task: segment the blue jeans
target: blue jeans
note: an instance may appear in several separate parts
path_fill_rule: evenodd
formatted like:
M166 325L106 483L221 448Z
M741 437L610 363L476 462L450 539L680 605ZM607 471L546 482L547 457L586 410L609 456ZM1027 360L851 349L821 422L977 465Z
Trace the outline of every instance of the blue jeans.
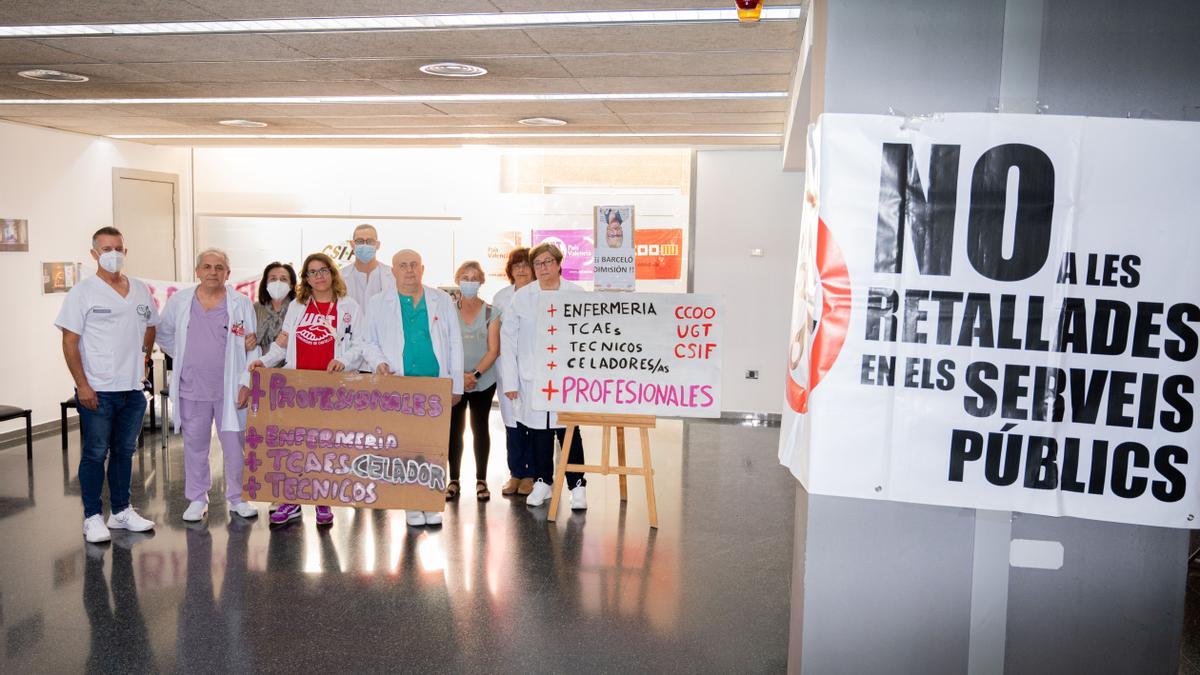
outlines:
M515 427L505 427L506 435L507 462L511 477L519 479L533 478L533 473L530 465L531 463L528 429L522 425Z
M143 391L137 390L120 392L97 392L98 405L94 411L82 406L78 407L83 444L78 472L85 518L102 513L101 495L106 472L104 460L108 459L107 474L111 513L119 513L129 506L132 460L147 404Z

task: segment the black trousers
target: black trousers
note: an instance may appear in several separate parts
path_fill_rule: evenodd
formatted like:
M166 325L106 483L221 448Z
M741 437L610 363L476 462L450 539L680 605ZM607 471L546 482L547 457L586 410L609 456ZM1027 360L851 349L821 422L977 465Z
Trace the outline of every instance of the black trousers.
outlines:
M470 409L470 422L473 435L477 480L485 480L490 447L489 416L496 389L495 384L482 391L465 392L457 405L452 406L449 445L450 480L459 480L464 443L463 438L467 410Z
M549 486L554 481L554 464L556 459L555 446L555 438L561 444L565 437L565 428L537 429L525 427L522 423L517 426L527 430L529 443L531 448L531 465L534 479L540 479ZM580 435L577 431L572 440L568 455L568 463L573 464L584 464L584 453ZM587 485L581 472L566 472L567 489L573 488L580 482Z

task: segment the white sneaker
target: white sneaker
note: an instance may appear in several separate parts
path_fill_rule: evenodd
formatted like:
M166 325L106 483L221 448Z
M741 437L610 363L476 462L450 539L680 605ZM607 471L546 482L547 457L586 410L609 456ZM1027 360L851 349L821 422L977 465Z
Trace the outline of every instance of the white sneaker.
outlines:
M406 521L409 526L419 527L426 524L426 516L423 511L408 510L406 513Z
M428 525L441 525L443 521L443 514L440 512L424 512L425 524Z
M587 510L587 502L585 488L582 479L577 482L575 487L571 489L571 510Z
M526 499L526 505L535 507L540 506L548 500L552 494L552 490L551 486L547 484L539 478L534 485L532 490Z
M154 529L155 523L142 517L132 507L128 507L120 513L110 515L106 526L111 529L123 529L135 532L140 532Z
M231 503L229 507L231 512L243 518L249 519L258 517L259 513L256 507L253 506L247 502L239 502L235 504Z
M111 540L111 535L109 529L105 526L102 514L96 514L83 520L83 532L85 540L90 543L96 543L107 542Z
M187 522L199 522L204 518L208 511L208 502L197 500L191 502L183 514L182 519Z

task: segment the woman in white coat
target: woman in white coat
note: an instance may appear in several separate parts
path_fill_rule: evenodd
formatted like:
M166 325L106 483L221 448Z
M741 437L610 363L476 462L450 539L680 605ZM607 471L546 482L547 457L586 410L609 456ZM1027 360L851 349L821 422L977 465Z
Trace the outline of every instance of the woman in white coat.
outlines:
M497 359L496 371L501 417L505 426L507 459L510 477L502 488L502 495L509 496L514 495L527 496L532 490L534 481L529 454L530 450L527 433L518 427L514 401L503 394L506 385ZM529 261L529 248L514 248L509 254L505 269L510 284L496 293L493 299L493 309L498 318L490 326L496 332L498 341L504 311L511 302L515 292L533 281L533 271Z
M232 512L244 518L257 517L257 509L241 499L244 432L246 412L237 408L241 377L247 366L247 353L256 349L256 315L251 301L227 283L230 267L227 255L218 249L208 249L198 255L195 272L200 282L198 286L179 290L165 304L156 338L160 348L175 360L169 388L172 409L176 410L175 432L182 432L184 445L185 495L190 502L182 517L186 521L201 521L208 510L208 493L211 487L209 458L212 430L215 421L224 458L225 494Z
M413 250L401 250L392 259L392 269L397 284L394 292L384 291L373 296L368 302L366 327L360 339L363 367L378 374L451 378L452 383L452 405L458 404L464 389L463 350L457 306L445 291L422 285L424 268L420 255ZM407 524L413 526L442 524L441 512L410 511L406 513Z
M357 334L363 327L358 304L347 295L347 288L331 258L324 253L314 253L305 258L295 300L288 310L281 332L266 354L250 365L250 370L260 366L275 367L281 364L286 368L339 372L347 369L356 370L360 362ZM282 525L302 517L300 506L293 503L281 504L270 517L272 525ZM333 525L332 507L320 505L316 507L316 519L319 526ZM242 383L249 383L247 373Z
M533 379L536 373L537 313L539 297L542 293L562 291L584 291L582 287L561 278L562 253L555 245L542 243L529 252L536 280L516 292L501 318L501 379L504 384L504 395L515 403L518 428L528 434L531 461L535 483L526 500L528 506L540 506L551 496L554 473L554 443L556 437L561 444L565 437L565 428L557 423L557 414L534 410L532 405L536 391ZM566 477L571 495L572 510L583 510L587 508L585 488L586 482L581 472L567 472ZM584 456L580 435L574 434L569 453L569 464L584 464Z

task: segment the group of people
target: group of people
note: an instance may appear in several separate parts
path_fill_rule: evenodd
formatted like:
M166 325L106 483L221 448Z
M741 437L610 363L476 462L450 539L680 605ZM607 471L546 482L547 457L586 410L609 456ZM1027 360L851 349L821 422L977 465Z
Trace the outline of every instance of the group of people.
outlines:
M174 359L168 391L184 447L186 522L206 517L211 480L209 453L214 423L224 459L225 495L231 513L243 518L257 518L259 508L242 500L243 446L250 370L264 366L335 372L350 370L387 375L441 377L453 382L447 501L458 499L466 417L470 414L476 470L476 499L490 499L486 473L491 441L487 422L498 390L510 476L501 491L505 496L523 496L529 506L542 506L553 492L555 439L562 441L566 432L553 414L533 409L537 306L541 292L584 290L561 277L562 252L550 243L511 251L505 269L510 285L496 293L490 306L478 294L487 277L477 261L465 261L453 275L461 299L424 284L425 267L418 251L397 251L389 266L376 259L380 244L375 227L363 224L353 231L354 261L340 269L324 252L307 255L298 273L289 263L273 262L264 269L255 303L229 285L230 262L223 250L207 249L195 257L197 285L172 294L159 313L147 285L120 272L128 251L120 231L108 226L93 234L91 254L98 264L98 272L70 289L55 324L62 331L64 357L75 383L83 442L79 473L84 511L83 536L92 543L110 540L110 529L145 531L155 526L130 505L131 460L146 406L142 385L153 344ZM271 524L280 526L303 518L299 503L277 503L269 508ZM581 474L567 473L572 509L586 509L586 482ZM442 512L407 511L406 522L413 526L441 524ZM330 506L316 506L316 524L330 526L334 517ZM583 448L577 434L569 451L571 464L583 463ZM107 476L111 516L104 520L100 493Z

